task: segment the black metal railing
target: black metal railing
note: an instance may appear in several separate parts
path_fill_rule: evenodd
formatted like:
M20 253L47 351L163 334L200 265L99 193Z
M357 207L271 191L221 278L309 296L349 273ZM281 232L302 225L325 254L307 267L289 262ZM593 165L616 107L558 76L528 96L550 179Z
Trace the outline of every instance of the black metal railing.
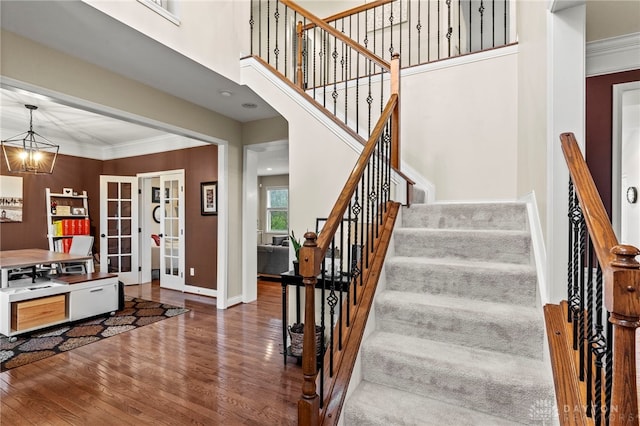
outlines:
M288 80L306 92L314 101L363 138L362 142L366 141L381 112L389 95L389 72L390 64L368 51L359 51L354 41L328 25L319 25L308 18L308 12L291 2L275 0L252 0L250 23L251 33L251 54L260 57Z
M582 211L572 180L569 181L569 235L568 292L568 321L573 327L573 349L578 355L578 379L585 384L586 396L584 403L587 417L592 418L596 426L609 424L609 416L611 412L611 392L613 376L612 347L612 325L609 321L610 314L604 307L604 294L602 269L595 254Z
M347 15L341 14L325 18L328 23L380 57L388 60L396 53L400 54L402 68L507 45L515 42L514 1L508 0L396 0L388 2L379 1L377 6Z

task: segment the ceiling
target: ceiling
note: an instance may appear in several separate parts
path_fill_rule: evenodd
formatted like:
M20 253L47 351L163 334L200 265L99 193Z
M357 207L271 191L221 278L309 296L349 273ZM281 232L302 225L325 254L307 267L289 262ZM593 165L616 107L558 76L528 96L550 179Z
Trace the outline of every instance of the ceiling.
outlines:
M83 2L53 1L13 1L1 0L0 5L1 24L3 29L76 57L226 116L240 122L246 122L277 116L277 112L249 88L235 83L96 10ZM81 105L74 105L67 101L16 89L3 82L0 92L0 136L5 139L26 131L29 123L29 112L24 105L28 103L39 107L33 114L34 130L60 146L60 153L103 159L116 158L136 149L143 153L161 150L161 146L182 147L196 146L203 143L139 124L113 114L105 115L98 110L89 111ZM289 150L286 146L268 150L264 160L259 154L259 175L288 173L288 161L275 161ZM247 108L242 105L253 104L255 108ZM262 163L269 160L272 164Z

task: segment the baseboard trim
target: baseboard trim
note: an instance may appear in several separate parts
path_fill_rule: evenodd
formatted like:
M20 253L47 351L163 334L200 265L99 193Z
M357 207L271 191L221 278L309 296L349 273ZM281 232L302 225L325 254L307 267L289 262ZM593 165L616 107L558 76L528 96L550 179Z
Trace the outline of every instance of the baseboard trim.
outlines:
M184 291L185 292L195 294L203 295L211 297L217 298L217 290L213 289L204 288L190 285L186 285Z
M545 242L538 211L537 203L534 190L520 199L522 201L526 203L529 222L537 276L539 297L541 305L543 306L549 303L549 292L547 287L546 270L546 253Z

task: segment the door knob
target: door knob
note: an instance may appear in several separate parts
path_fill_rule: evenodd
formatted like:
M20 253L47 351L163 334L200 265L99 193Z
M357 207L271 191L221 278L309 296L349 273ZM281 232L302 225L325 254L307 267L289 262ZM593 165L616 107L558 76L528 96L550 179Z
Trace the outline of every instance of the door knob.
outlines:
M106 235L105 234L101 234L101 236L103 239Z

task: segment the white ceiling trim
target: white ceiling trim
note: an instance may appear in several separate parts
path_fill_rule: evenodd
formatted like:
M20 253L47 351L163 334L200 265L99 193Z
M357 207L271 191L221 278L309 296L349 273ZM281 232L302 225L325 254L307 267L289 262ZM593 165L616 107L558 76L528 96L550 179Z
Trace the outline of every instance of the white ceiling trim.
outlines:
M640 32L622 36L599 40L587 43L586 48L586 73L587 77L607 74L637 69L640 69Z

